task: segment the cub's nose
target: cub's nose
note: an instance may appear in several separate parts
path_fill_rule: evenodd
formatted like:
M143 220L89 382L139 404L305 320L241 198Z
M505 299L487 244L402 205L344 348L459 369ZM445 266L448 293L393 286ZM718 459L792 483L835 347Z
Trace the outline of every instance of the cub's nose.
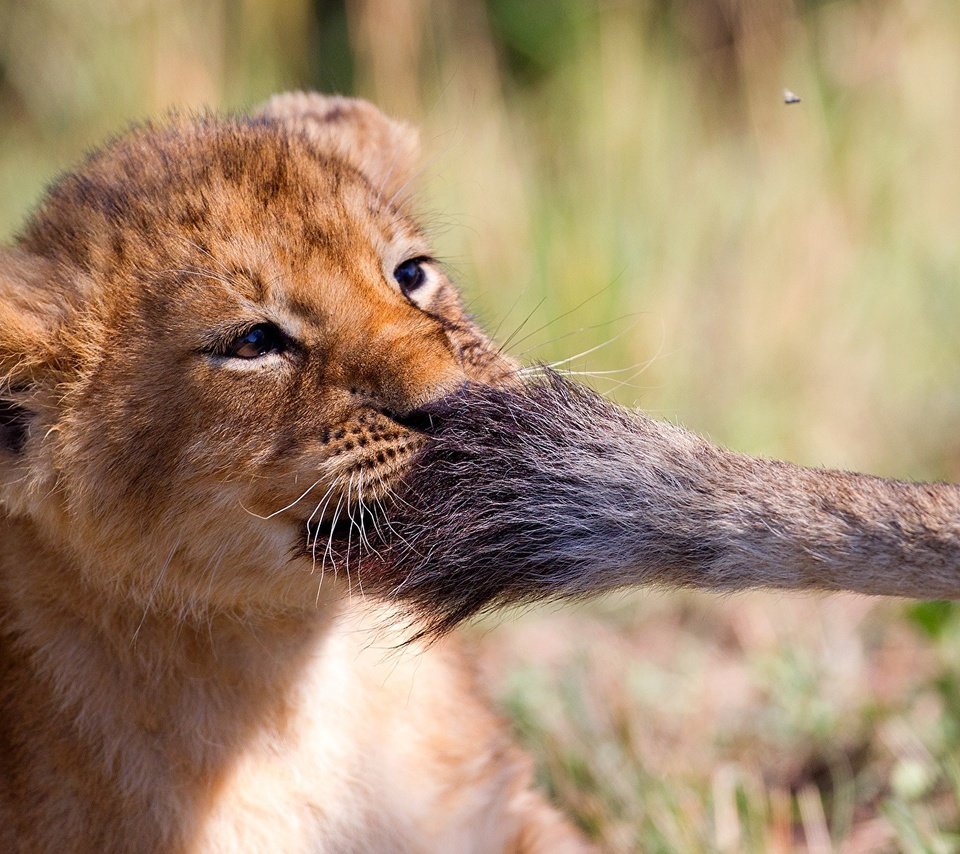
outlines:
M465 381L459 385L442 395L430 401L413 408L400 411L393 409L380 409L381 413L400 425L412 431L428 435L437 430L451 408L451 404L463 394L469 384Z

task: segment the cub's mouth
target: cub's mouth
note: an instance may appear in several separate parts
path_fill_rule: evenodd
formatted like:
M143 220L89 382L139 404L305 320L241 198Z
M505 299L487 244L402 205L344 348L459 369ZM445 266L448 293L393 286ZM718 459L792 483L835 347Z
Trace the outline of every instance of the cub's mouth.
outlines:
M358 504L351 507L342 508L341 512L335 516L308 523L306 527L306 543L309 550L321 546L330 539L338 545L346 546L351 539L357 534L358 515L366 510L361 510Z
M370 488L361 490L357 481L351 481L349 487L327 497L303 526L302 546L317 564L322 561L335 563L342 558L355 559L379 556L389 545L394 533L389 515L394 506L399 485L404 482L411 467L409 463L384 473L370 484Z
M338 487L328 489L328 494L307 521L303 529L302 545L315 562L337 563L342 557L352 560L372 555L376 557L397 545L398 533L392 521L421 457L440 421L449 415L446 400L442 399L428 407L401 414L377 410L373 419L361 418L358 423L338 430L334 437L353 443L343 448L348 453L338 454L343 464L333 471Z

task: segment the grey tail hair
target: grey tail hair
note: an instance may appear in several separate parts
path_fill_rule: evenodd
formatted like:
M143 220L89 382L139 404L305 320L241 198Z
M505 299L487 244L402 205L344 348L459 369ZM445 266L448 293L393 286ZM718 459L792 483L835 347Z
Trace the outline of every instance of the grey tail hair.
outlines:
M418 422L431 439L389 514L394 536L383 564L364 579L381 594L411 605L430 632L442 632L479 611L548 599L578 597L626 586L651 585L730 591L752 588L834 590L922 598L960 598L960 487L944 484L910 483L753 458L722 449L679 427L622 408L550 371L538 379L514 389L469 385L419 414Z

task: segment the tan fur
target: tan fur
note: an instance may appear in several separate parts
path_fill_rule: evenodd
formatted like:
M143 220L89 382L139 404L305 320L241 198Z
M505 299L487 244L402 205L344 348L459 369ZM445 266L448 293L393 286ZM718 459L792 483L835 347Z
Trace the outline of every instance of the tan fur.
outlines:
M328 560L325 540L303 551L305 525L383 496L420 441L391 418L448 392L466 379L500 383L514 370L467 318L438 264L425 297L406 299L391 277L397 263L430 251L403 198L416 150L413 133L362 102L299 94L277 98L250 119L180 118L131 130L56 183L13 247L0 251L0 538L0 851L574 851L584 843L529 786L529 767L478 690L456 640L402 647L398 616L365 600L356 568ZM276 323L293 343L288 351L245 362L210 354L211 339L260 322Z
M407 601L428 627L441 631L482 608L649 582L729 590L752 586L960 597L960 488L903 483L753 460L715 448L679 428L627 413L559 378L520 384L515 369L465 315L439 264L426 261L426 284L405 296L394 279L396 265L431 253L404 197L415 159L416 135L361 101L296 94L274 98L254 117L173 119L124 134L56 184L14 245L0 255L0 851L64 851L579 851L585 843L529 786L530 768L484 700L455 638L407 646L411 615L365 599L364 578L393 602ZM264 322L283 330L283 349L251 360L229 357L231 339ZM412 500L388 521L377 502ZM385 525L392 537L367 537L367 523ZM394 522L411 536L398 548Z

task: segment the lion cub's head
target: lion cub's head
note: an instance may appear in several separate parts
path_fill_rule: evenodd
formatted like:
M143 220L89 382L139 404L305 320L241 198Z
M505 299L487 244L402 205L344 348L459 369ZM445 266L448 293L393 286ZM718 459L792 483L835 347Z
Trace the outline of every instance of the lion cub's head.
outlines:
M357 509L377 500L405 468L417 439L402 426L404 415L472 378L494 383L511 369L467 317L405 201L417 145L414 133L362 101L298 94L276 97L253 117L184 119L140 127L114 141L56 183L13 247L0 253L0 496L7 522L55 551L95 589L111 586L155 602L241 607L251 603L312 604L320 568L341 536L370 540L383 518Z

